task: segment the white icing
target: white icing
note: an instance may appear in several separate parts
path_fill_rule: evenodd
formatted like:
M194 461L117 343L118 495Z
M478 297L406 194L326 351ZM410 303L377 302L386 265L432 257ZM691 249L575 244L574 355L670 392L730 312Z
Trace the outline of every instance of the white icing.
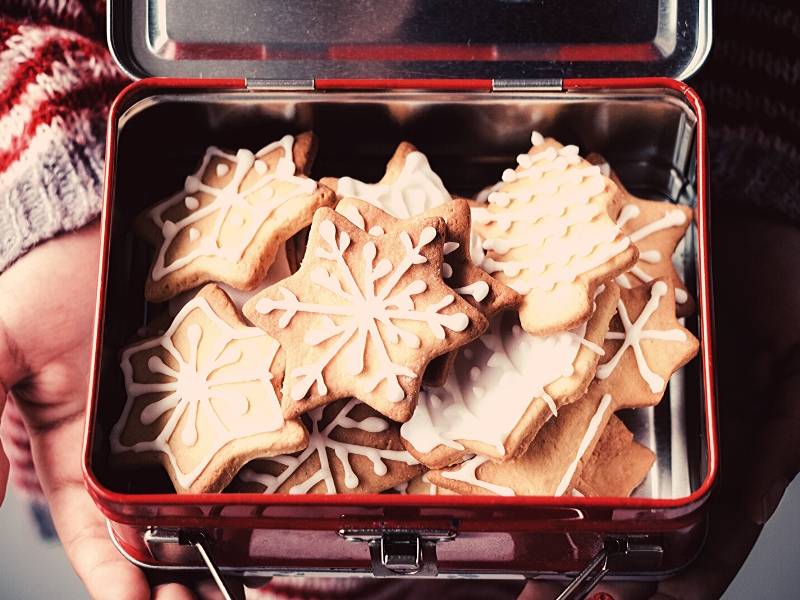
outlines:
M533 131L531 135L531 143L533 147L539 146L543 144L545 140L541 133L537 131Z
M505 441L523 416L534 399L540 397L556 415L556 405L544 388L559 379L573 375L575 362L582 343L602 355L602 349L584 339L586 323L573 330L546 336L534 336L522 330L517 315L506 311L492 322L489 330L476 340L464 347L457 357L444 386L437 388L423 388L420 392L417 406L410 420L401 426L401 436L419 452L426 453L442 444L458 450L464 449L458 440L480 441L494 447L503 455Z
M404 219L416 216L451 199L440 178L431 168L426 156L420 152L416 151L408 154L400 174L391 184L368 184L349 177L339 178L337 186L338 197L353 197L361 199L380 208L396 218Z
M633 351L638 369L641 376L647 383L653 393L658 393L664 390L666 382L664 378L653 372L650 368L645 357L641 344L645 340L652 340L682 342L687 339L684 331L676 328L667 330L648 330L644 329L650 318L658 308L661 298L668 293L668 286L662 281L658 281L652 285L650 292L650 298L635 322L631 322L627 309L621 298L618 303L618 313L625 332L609 331L606 335L606 339L623 340L623 344L609 361L599 366L596 373L597 379L606 379L612 374L625 352L629 348Z
M477 479L477 469L489 460L486 456L475 456L460 465L457 469L450 471L442 471L441 475L445 478L462 482L485 489L495 494L505 496L516 496L515 492L511 488Z
M663 217L646 224L627 234L633 243L637 243L655 233L674 227L680 227L686 223L687 217L683 211L673 208L668 208ZM642 263L656 264L662 260L661 253L656 250L640 252L638 263L629 270L629 274L634 276L643 283L649 283L655 279L643 268ZM636 204L631 203L624 206L620 212L617 222L618 227L622 228L632 220L640 216L641 210ZM683 289L675 288L675 301L682 304L688 301L688 293ZM627 289L631 289L633 285L629 278L628 274L621 274L616 279L617 283Z
M392 194L396 193L403 199L403 190L407 189L408 185L402 182L403 173L392 186L380 184L365 184L349 178L343 178L339 180L338 193L340 197L357 197L383 209L397 218L413 217L423 213L428 209L442 204L451 199L449 195L445 196L439 193L429 196L425 202L416 204L408 203L403 204L403 210L397 210L396 214L386 208L383 201L391 205L397 200L390 194L391 202L384 197L384 192L377 191L373 188L392 187ZM366 230L366 221L355 205L339 203L336 210L362 230ZM462 296L470 295L479 303L488 296L489 290L488 284L479 281L455 290ZM454 271L452 265L446 257L456 251L460 246L459 242L445 241L443 249L444 259L442 266L442 275L444 279L452 278ZM406 160L406 166L414 154L419 154L425 161L426 168L425 173L435 178L441 185L441 180L431 171L424 156L420 153L412 153ZM384 234L384 230L380 226L374 225L369 228L369 234L379 236ZM472 257L472 262L479 266L474 257ZM343 189L341 181L346 181ZM359 190L364 196L358 196ZM480 250L479 255L484 255Z
M612 398L610 394L605 394L602 398L596 410L589 423L586 431L580 442L574 458L565 471L555 491L555 496L560 496L565 493L573 478L578 465L580 461L587 451L589 446L596 436L605 414L611 404Z
M216 172L217 176L222 177L228 173L230 169L230 168L227 164L223 163L218 163L216 167Z
M162 232L163 240L152 269L152 279L157 282L165 276L186 266L199 257L211 256L238 262L263 225L274 213L277 208L293 198L313 193L317 184L311 179L295 176L296 167L293 162L293 136L285 137L263 148L255 155L248 150L242 149L233 156L213 147L208 148L198 172L186 178L184 192L156 205L148 214L153 222ZM167 254L180 234L205 218L213 219L213 225L199 237L199 243L192 245L191 250L168 261ZM202 178L213 159L233 163L234 174L223 188L217 188L203 183ZM228 242L220 245L220 235L225 224L243 228L236 237L236 243ZM165 219L164 214L181 202L192 212L175 222ZM273 171L268 171L266 164L255 159L281 149L283 154ZM246 189L240 189L243 181L254 164L261 178ZM291 189L277 194L271 193L271 184L286 183L294 185ZM199 201L192 195L199 192L209 195L212 199L200 207ZM262 164L263 172L258 168Z
M218 316L204 298L196 297L182 308L164 335L125 348L121 362L127 396L121 417L111 430L110 440L112 453L133 452L160 452L166 454L180 485L188 489L221 449L231 441L262 433L277 431L284 423L279 403L272 384L269 368L278 350L278 343L257 327L232 327ZM158 399L148 404L140 413L140 422L147 427L168 414L168 418L155 439L127 445L121 441L137 399L145 395L159 395ZM190 468L177 459L172 447L178 442L188 448L198 443L198 423L202 420L215 432L206 453ZM169 364L154 353L145 363L150 373L164 376L160 382L137 381L132 361L138 353L154 351L160 348L166 350L175 366ZM184 329L188 343L188 357L176 348L175 340L181 333L183 322L198 310L211 325L191 324ZM257 384L258 394L249 396L242 391L242 384ZM261 340L261 347L253 347L251 340ZM252 352L258 352L257 360L253 360ZM203 363L200 359L201 355L207 358Z
M353 399L344 405L334 418L321 431L319 425L324 413L325 407L316 408L308 413L312 423L308 447L298 455L285 455L266 459L280 464L286 467L278 476L258 472L250 468L243 469L239 476L243 481L257 482L265 487L264 494L272 494L296 472L299 467L316 453L321 467L307 479L290 488L289 494L302 494L310 492L319 482L324 482L327 494L339 493L329 461L328 450L332 450L344 469L344 482L347 489L355 489L359 484L359 480L350 461L350 455L360 455L370 460L373 465L373 472L380 477L387 474L388 468L385 461L389 460L403 462L410 465L419 464L407 451L389 450L334 440L331 436L336 428L357 429L372 433L379 433L387 430L391 426L385 419L377 417L368 417L360 421L355 420L348 415L360 401Z
M473 207L473 220L486 254L480 264L488 273L502 273L502 281L521 294L529 294L533 289L552 290L557 284L572 282L581 274L599 267L628 248L631 239L621 235L615 224L605 217L605 204L594 199L605 191L608 182L597 166L587 166L580 157L576 146L567 146L557 150L553 147L517 157L522 171L506 170L502 179L508 183L489 195L487 207Z
M427 285L423 279L415 279L402 289L397 289L398 282L411 269L428 261L420 250L436 238L437 232L433 227L423 228L416 246L405 230L396 235L407 253L396 267L386 257L377 261L377 247L373 241L359 242L363 269L354 271L344 258L345 251L351 244L350 236L344 231L338 233L332 220L323 220L316 231L320 241L314 256L332 264L333 272L320 265L310 275L310 279L325 296L334 295L332 300L319 303L298 298L286 287L277 287L281 299L262 297L256 304L256 312L268 314L276 310L283 312L277 324L282 328L288 327L297 312L318 315L314 325L305 333L304 344L309 347L325 346L311 361L287 373L288 390L292 399L301 400L315 384L320 395L327 393L324 371L329 363L341 353L353 377L363 373L368 338L375 354L373 362L378 373L367 382L368 390L373 391L382 383L386 383L386 398L397 403L406 397L399 381L400 376L413 378L417 376L411 369L392 360L387 345L401 343L409 348L418 348L421 342L415 333L401 324L405 321L424 323L436 339L445 340L446 330L464 331L470 322L465 313L441 314L441 310L455 302L454 295L445 295L438 301L420 308L413 297L426 291Z
M191 241L195 241L200 237L200 233L196 228L192 227L189 230L189 238Z

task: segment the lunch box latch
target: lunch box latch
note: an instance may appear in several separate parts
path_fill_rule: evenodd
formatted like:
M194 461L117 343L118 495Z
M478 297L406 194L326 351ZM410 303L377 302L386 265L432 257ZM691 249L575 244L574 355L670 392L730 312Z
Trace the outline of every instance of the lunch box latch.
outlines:
M458 533L452 530L408 530L404 529L390 530L373 529L357 530L342 529L338 532L341 537L348 541L368 544L369 548L373 575L377 577L418 576L435 577L438 573L436 545L441 542L453 541Z

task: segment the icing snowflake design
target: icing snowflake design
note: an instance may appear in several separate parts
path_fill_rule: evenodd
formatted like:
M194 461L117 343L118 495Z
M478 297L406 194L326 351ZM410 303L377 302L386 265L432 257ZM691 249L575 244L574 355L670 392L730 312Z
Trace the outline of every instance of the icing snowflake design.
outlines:
M378 362L378 374L367 381L367 391L374 391L382 382L386 383L387 398L395 403L406 398L398 377L417 378L417 374L391 358L387 342L415 349L420 347L420 338L402 322L423 322L437 340L445 340L445 329L460 332L467 328L470 319L462 312L443 314L439 312L456 301L454 295L447 294L421 311L416 307L414 296L425 292L429 285L422 279L416 279L402 289L397 289L398 283L408 271L428 261L420 250L436 238L438 232L432 227L424 227L416 246L407 232L401 231L397 236L405 251L405 257L395 266L387 257L376 261L377 248L372 239L362 244L360 257L364 267L359 276L345 259L345 252L352 243L347 231L338 232L332 220L320 221L318 231L321 242L315 249L314 256L329 263L331 269L318 265L310 274L311 283L335 296L336 302L321 303L299 298L285 286L276 286L281 296L280 300L262 296L256 303L255 310L262 315L282 310L278 326L285 329L298 312L318 315L315 325L305 334L304 343L312 348L329 343L321 352L318 359L293 369L287 375L289 394L294 401L304 398L315 384L320 395L328 393L323 371L340 352L344 351L344 362L349 369L348 375L357 376L363 372L368 339Z
M579 274L587 272L605 263L628 248L631 240L621 235L615 224L605 216L606 205L594 200L606 190L606 181L599 166L585 166L577 146L566 146L558 149L551 147L533 154L521 154L516 159L522 170L506 169L502 178L505 185L488 195L489 208L474 207L473 217L486 254L481 265L490 274L501 273L509 287L524 295L536 289L550 291L559 283L573 282ZM513 187L516 182L525 182L525 188ZM532 138L534 145L542 144L535 134Z
M214 147L209 147L197 172L186 179L183 192L155 206L149 214L154 224L160 229L163 239L152 270L152 280L158 281L167 275L182 268L199 257L219 257L235 262L240 260L262 226L279 207L293 198L313 193L318 185L312 179L295 176L296 167L293 161L293 137L287 135L280 140L266 146L255 154L242 148L233 156ZM225 185L219 188L203 183L203 177L214 160L216 163L216 176L225 177L233 166L233 174ZM180 234L187 236L191 245L188 252L169 260L166 254ZM269 169L267 163L259 159L277 150L284 152L273 171ZM240 228L234 242L229 239L223 243L220 239L224 225ZM164 217L165 213L179 205L187 214L175 222ZM254 169L260 177L245 189L240 189L246 177ZM206 219L213 219L213 224L207 233L202 233L197 224ZM276 183L286 183L294 185L288 190L279 192L271 186ZM212 199L203 203L195 195L199 192L209 195Z
M687 218L684 212L675 208L668 208L662 217L644 225L627 235L633 243L637 243L660 231L675 227L680 227L686 223ZM661 262L664 256L656 249L643 251L640 248L639 260L629 271L630 275L634 276L643 283L651 283L655 278L643 268L643 264L656 264ZM625 205L620 212L616 225L621 229L630 221L640 216L642 210L635 204L631 203ZM622 287L629 289L633 287L628 274L621 274L614 279ZM683 289L675 287L675 299L680 305L688 301L688 293Z
M654 340L674 342L685 342L688 338L683 330L675 328L667 330L661 330L645 329L646 324L658 308L660 303L660 299L668 293L668 286L662 281L658 281L651 286L649 299L636 321L632 322L624 303L621 299L618 304L618 313L624 329L624 332L609 331L606 335L606 339L613 340L622 340L623 344L609 361L599 366L596 372L596 379L607 379L614 371L625 353L629 348L633 351L639 372L653 393L661 393L665 388L666 382L664 378L652 371L648 364L643 352L641 344L643 340Z
M278 343L256 327L232 327L215 313L205 298L197 296L183 308L163 336L147 340L124 350L121 363L128 398L120 418L111 431L111 449L113 453L132 452L159 452L167 455L179 483L186 489L192 484L221 448L233 440L257 434L278 431L284 424L279 403L272 384L269 368L278 350ZM127 445L121 440L136 402L140 397L156 394L161 398L146 405L139 415L140 424L149 427L165 415L169 416L155 439ZM172 448L176 442L189 449L198 444L198 422L202 413L204 421L214 430L213 442L205 454L191 469L185 470L177 459ZM142 353L148 354L145 374L136 375L132 357ZM179 330L184 330L189 345L186 355L175 346L174 339ZM184 321L196 311L200 311L208 324L191 323L184 328ZM248 395L241 391L242 384L256 384L259 393ZM165 350L175 367L171 365L160 356ZM244 365L253 366L237 372ZM200 361L201 353L208 361Z
M320 482L324 482L327 494L334 494L338 493L327 450L332 450L344 469L344 484L349 489L355 489L359 484L359 480L350 461L351 455L359 455L369 459L372 463L374 474L380 477L388 473L387 460L403 462L409 465L419 464L409 452L383 449L338 441L331 438L333 431L339 427L346 429L358 429L372 433L386 432L391 427L385 419L377 417L368 417L358 421L348 415L360 401L351 398L342 408L331 422L320 430L320 425L325 407L320 407L308 413L312 423L308 448L297 456L285 455L265 459L282 465L286 468L278 475L264 474L248 467L239 474L240 479L247 482L256 482L264 486L264 494L275 493L312 455L317 454L321 466L311 477L289 489L289 494L304 494L309 492Z
M336 211L344 216L356 226L374 236L379 237L385 234L384 228L379 225L374 225L368 228L364 217L357 207L344 201L337 204ZM487 282L480 279L463 286L452 288L463 297L471 296L479 303L485 300L489 295L490 287ZM460 242L449 240L444 242L443 251L442 276L445 281L452 278L454 273L452 262L452 256L461 246ZM480 262L474 265L480 267Z

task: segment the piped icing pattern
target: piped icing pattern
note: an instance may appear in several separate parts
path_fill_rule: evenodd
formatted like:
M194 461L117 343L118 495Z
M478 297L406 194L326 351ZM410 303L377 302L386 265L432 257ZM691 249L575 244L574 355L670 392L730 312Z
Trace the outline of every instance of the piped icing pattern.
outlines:
M656 340L670 342L687 342L687 336L684 330L677 328L663 330L651 329L645 329L648 322L658 308L661 300L668 292L668 285L662 281L657 281L650 287L650 298L635 321L631 321L625 302L620 298L618 305L618 313L624 332L610 331L606 334L606 340L622 340L622 344L614 355L606 362L598 366L596 378L600 380L607 379L615 370L625 352L629 349L633 352L639 373L653 393L659 393L664 391L666 383L665 379L653 371L648 364L642 348L642 342L646 340Z
M302 342L308 347L320 348L313 359L287 371L285 389L293 400L302 400L315 385L320 396L328 393L325 369L341 353L352 377L363 376L368 343L372 351L371 363L376 366L365 385L370 393L383 383L387 398L393 402L401 402L406 396L399 377L417 378L419 374L392 359L390 347L400 344L408 349L420 349L421 339L406 323L415 322L424 325L436 340L445 341L448 331L461 332L469 326L470 318L463 312L442 313L443 309L455 303L454 294L445 294L424 306L420 305L415 297L427 291L430 285L420 276L401 288L397 286L405 275L429 261L421 250L437 238L436 228L428 226L422 229L418 239L415 243L407 231L400 231L396 238L405 255L396 265L387 258L379 258L376 243L371 239L358 244L361 264L354 267L344 255L353 242L345 230L339 231L333 221L324 218L318 225L319 244L309 245L309 249L320 262L309 274L310 280L323 294L300 299L289 289L280 284L275 287L281 298L262 295L256 302L254 310L264 316L279 311L278 328L286 329L299 312L318 316L306 333Z
M379 417L367 417L361 420L356 420L349 416L351 412L359 403L355 398L345 403L331 421L321 428L320 424L326 407L314 409L308 413L311 423L309 446L298 455L288 455L273 457L266 459L286 467L277 475L259 472L251 468L244 469L239 476L243 481L259 483L264 486L264 493L275 493L311 457L316 454L320 467L305 480L289 488L288 494L300 494L309 493L319 482L324 482L326 494L334 494L357 488L360 482L351 462L351 456L356 455L363 456L371 461L374 474L379 477L385 476L389 470L385 461L398 461L410 465L419 464L407 451L386 449L338 441L331 436L337 428L348 429L357 429L371 433L381 433L389 430L390 425L388 421ZM344 470L344 478L345 490L337 489L336 479L331 468L328 450L332 451Z
M404 164L400 172L394 180L374 184L370 184L348 177L339 178L337 186L337 193L340 198L353 197L361 199L385 211L394 217L404 219L418 216L429 209L442 204L452 199L439 177L431 168L427 157L419 151L412 151L406 155Z
M123 351L121 362L127 396L121 416L110 432L111 453L157 452L167 456L179 485L189 488L222 448L231 441L259 434L278 431L284 424L279 402L272 384L270 370L279 346L275 340L256 327L233 327L217 315L204 297L197 296L183 307L164 335L132 345ZM124 438L133 418L145 427L159 423L159 432L154 439L127 443ZM207 436L201 443L206 450L201 459L191 464L178 459L174 450L176 446L191 448L200 444L200 423ZM135 367L143 356L147 356L144 373ZM136 406L152 397L158 398L148 403L136 414ZM179 350L175 342L185 338L186 351Z
M602 356L603 349L585 339L586 323L573 330L545 336L534 336L522 330L516 315L507 311L492 322L488 331L462 349L444 386L437 388L422 388L413 417L401 426L401 435L417 452L428 453L441 444L462 452L465 448L457 440L474 440L495 447L499 454L505 454L504 445L508 436L520 421L534 399L539 398L546 404L553 415L557 415L556 401L544 389L560 378L571 376L581 346L585 346Z
M681 228L687 223L687 216L682 210L670 207L667 203L660 203L665 205L666 209L662 217L646 224L627 234L633 243L639 243L655 233L675 227ZM644 283L649 283L656 278L647 272L646 264L654 265L672 257L663 257L660 251L654 249L640 252L638 262L630 269L628 273L617 276L616 281L619 285L630 290L635 283L630 280L631 276ZM629 222L639 217L642 210L634 203L624 205L618 216L617 224L620 229L624 229ZM675 287L675 301L682 304L688 301L688 294L685 289Z
M579 275L597 268L626 250L631 242L606 215L606 200L602 198L608 184L599 167L590 165L580 157L576 146L549 147L531 153L517 156L518 170L507 169L503 174L504 186L488 195L488 207L475 207L473 213L474 223L486 254L482 263L483 268L524 296L535 289L551 292L557 284L574 282ZM544 144L540 135L533 134L534 147Z
M295 175L296 166L293 160L294 136L288 135L254 153L242 148L234 155L212 146L207 149L200 167L196 173L187 177L182 192L157 205L149 211L149 217L161 233L162 240L151 271L152 281L158 281L201 257L217 257L233 262L240 260L262 226L274 213L278 207L295 198L313 193L317 187L316 181ZM229 176L222 187L209 186L203 180L212 162L216 162L216 176L222 178ZM275 168L271 170L262 158L277 150L283 151ZM186 251L176 255L176 241L184 235L189 241ZM245 188L241 187L252 169L260 176ZM176 213L175 207L183 208L177 212L181 217L173 221L164 215ZM223 229L237 228L234 234L223 235ZM200 223L212 222L210 226L201 228Z
M458 481L477 487L484 489L494 494L504 496L516 496L514 490L508 487L488 482L478 478L477 471L483 464L489 461L488 457L476 455L452 470L441 471L441 476L447 479Z
M570 489L570 485L580 462L585 455L593 440L597 437L600 427L604 422L605 415L612 405L612 396L609 394L604 394L595 412L590 421L577 449L575 456L566 469L556 489L554 495L559 496L563 495Z

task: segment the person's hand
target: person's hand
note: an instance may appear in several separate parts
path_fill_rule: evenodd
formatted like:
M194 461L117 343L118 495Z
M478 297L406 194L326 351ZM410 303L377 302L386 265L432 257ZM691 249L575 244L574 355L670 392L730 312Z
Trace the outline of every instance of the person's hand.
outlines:
M31 251L0 276L0 404L4 403L7 394L13 394L28 429L35 465L59 536L72 564L93 598L144 599L151 597L151 587L143 572L124 559L112 545L102 516L84 488L81 469L81 449L97 281L99 249L99 227L95 223L75 233L64 235ZM172 583L153 587L152 596L160 600L194 598L186 587ZM4 453L0 459L0 489L5 490L8 467Z
M765 522L774 514L786 488L800 470L800 320L797 315L800 302L800 230L796 226L727 206L716 213L713 226L713 273L715 306L717 389L721 453L719 479L709 501L709 534L699 558L686 570L658 584L599 585L595 593L607 593L616 600L651 598L661 600L710 600L719 598L739 571L757 539ZM528 583L519 599L553 598L559 590L550 584Z

